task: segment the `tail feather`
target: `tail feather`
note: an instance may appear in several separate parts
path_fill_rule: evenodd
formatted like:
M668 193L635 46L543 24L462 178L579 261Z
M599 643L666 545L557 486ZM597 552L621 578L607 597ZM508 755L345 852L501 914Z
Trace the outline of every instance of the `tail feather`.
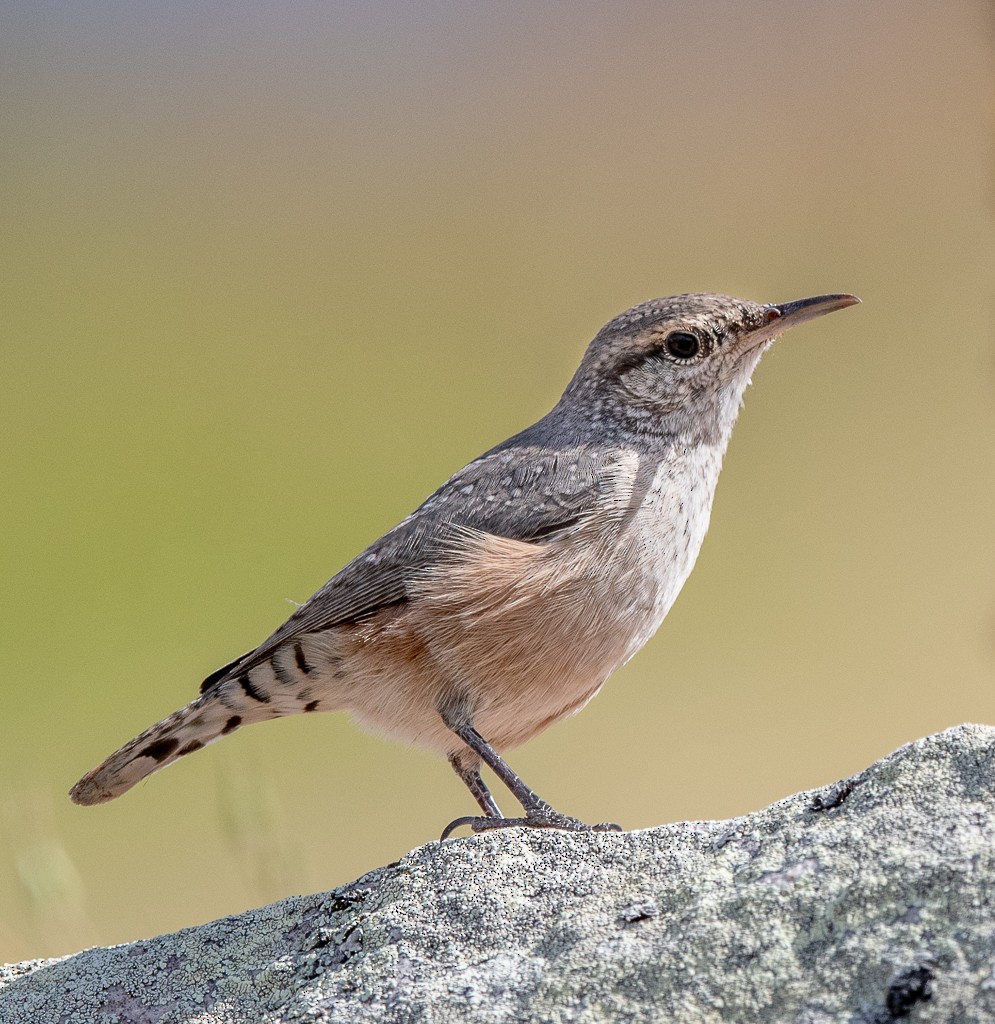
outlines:
M82 778L69 793L76 804L89 805L105 802L123 794L141 779L244 725L286 715L340 709L341 703L333 697L328 685L341 677L341 657L304 636L275 650L269 658L232 677L245 656L209 676L201 696L136 737Z
M69 793L73 802L82 805L91 805L108 801L124 793L142 779L244 725L272 717L267 708L244 707L244 700L235 708L228 706L223 688L200 697L148 729L126 744L78 781Z

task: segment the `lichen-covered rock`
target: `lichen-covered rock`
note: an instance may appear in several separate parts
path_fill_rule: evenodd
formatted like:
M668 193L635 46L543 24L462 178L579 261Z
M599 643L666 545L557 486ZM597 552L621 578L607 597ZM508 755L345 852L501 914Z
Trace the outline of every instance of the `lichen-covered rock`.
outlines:
M596 1022L788 1022L879 1024L897 1020L991 1022L995 1014L995 728L962 726L904 747L856 777L817 793L803 793L734 821L670 825L633 833L571 833L515 829L428 845L336 892L293 899L173 935L50 961L30 962L0 972L0 1020L5 1024L225 1022Z

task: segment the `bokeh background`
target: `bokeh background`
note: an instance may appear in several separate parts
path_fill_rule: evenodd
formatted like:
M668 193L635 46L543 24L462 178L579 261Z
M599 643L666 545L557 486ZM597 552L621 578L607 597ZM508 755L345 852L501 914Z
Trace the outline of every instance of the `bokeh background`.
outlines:
M789 335L762 363L733 441L700 564L660 634L584 712L511 755L513 766L556 806L588 820L614 819L629 827L736 815L855 772L904 742L965 720L995 720L995 306L992 113L995 24L989 4L970 0L569 4L100 2L0 4L2 210L0 312L0 960L55 954L172 930L295 893L328 889L407 852L474 805L444 761L359 733L346 718L318 715L244 731L153 778L116 803L84 810L67 802L69 784L119 744L193 696L202 676L267 635L299 602L467 460L542 414L555 400L596 328L626 306L661 294L710 289L773 302L846 289L865 303Z

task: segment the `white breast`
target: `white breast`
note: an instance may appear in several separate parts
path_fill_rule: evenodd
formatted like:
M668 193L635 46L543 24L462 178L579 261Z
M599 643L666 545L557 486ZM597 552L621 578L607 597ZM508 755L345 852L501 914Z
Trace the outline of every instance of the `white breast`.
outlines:
M672 606L695 563L708 527L712 502L723 454L722 449L698 447L691 452L680 449L667 454L658 467L651 484L622 539L621 554L631 560L630 572L632 628L631 644L625 659L637 652L659 627Z

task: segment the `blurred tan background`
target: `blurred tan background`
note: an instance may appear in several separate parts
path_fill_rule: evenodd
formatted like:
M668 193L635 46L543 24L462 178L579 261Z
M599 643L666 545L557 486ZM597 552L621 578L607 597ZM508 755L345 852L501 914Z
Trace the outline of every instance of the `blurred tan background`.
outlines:
M659 635L585 711L512 755L511 764L555 806L589 820L615 819L628 827L735 815L857 771L904 742L964 720L995 720L995 306L992 113L995 22L984 2L718 2L704 4L208 3L5 4L0 8L3 156L0 378L0 695L0 960L56 954L179 928L295 893L332 888L429 840L473 802L442 760L361 734L340 716L287 720L243 732L175 766L109 806L80 810L64 796L73 780L122 742L193 696L205 674L262 639L302 600L461 464L549 409L599 325L629 305L661 294L710 289L772 302L846 289L865 303L787 336L760 366L732 443L699 567Z

